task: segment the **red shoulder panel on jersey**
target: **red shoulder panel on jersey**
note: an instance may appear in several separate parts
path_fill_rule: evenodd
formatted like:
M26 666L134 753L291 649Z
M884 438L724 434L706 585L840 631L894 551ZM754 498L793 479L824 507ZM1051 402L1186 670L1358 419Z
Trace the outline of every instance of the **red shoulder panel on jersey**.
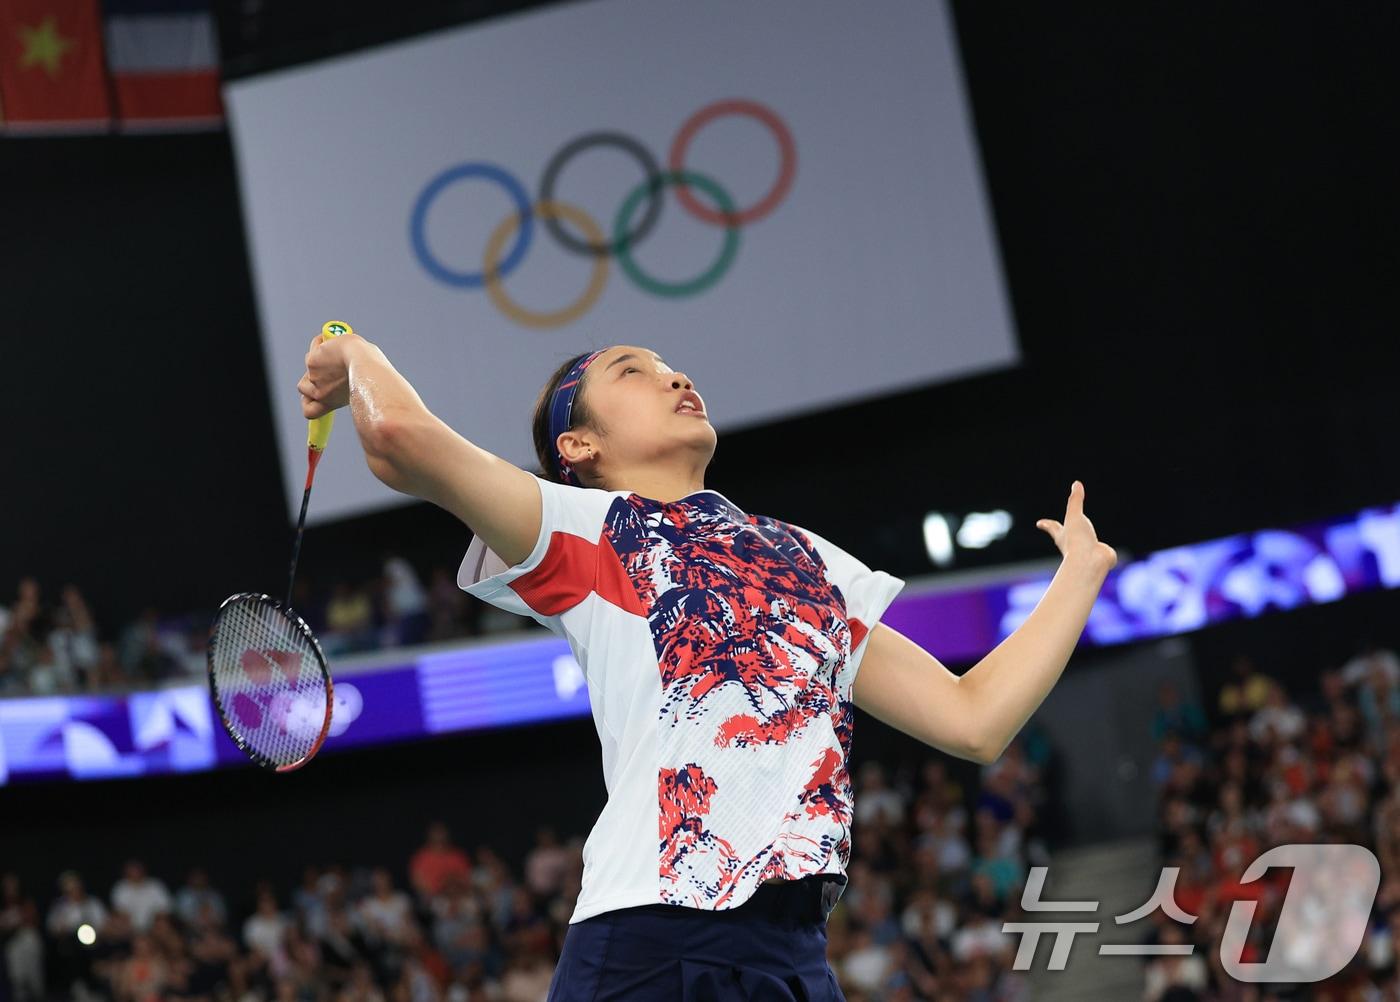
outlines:
M612 548L570 533L554 531L546 553L538 566L511 582L510 586L530 608L540 615L557 615L573 607L594 591L602 598L630 613L645 615L640 601L631 582Z

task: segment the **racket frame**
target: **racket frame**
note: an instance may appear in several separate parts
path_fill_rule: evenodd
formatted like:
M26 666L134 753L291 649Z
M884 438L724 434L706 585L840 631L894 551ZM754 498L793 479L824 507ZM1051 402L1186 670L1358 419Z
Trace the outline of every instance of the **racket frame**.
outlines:
M334 703L333 680L317 637L306 622L289 606L265 593L255 592L242 592L230 596L222 602L212 622L206 658L209 686L216 710L225 730L237 747L255 763L276 773L287 773L301 768L315 756L324 743L332 720ZM275 608L293 624L310 644L326 686L326 705L323 723L318 737L306 755L293 763L280 764L268 758L249 745L230 724L215 677L214 653L225 608L232 604L249 600L255 600Z

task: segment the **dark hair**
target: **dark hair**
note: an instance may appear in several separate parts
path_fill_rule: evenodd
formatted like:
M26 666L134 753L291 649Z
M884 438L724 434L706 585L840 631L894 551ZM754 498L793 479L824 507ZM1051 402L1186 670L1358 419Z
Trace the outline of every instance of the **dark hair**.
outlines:
M536 401L532 422L532 437L542 478L554 483L564 483L557 464L555 443L550 436L549 422L551 401L557 388L572 367L592 352L584 352L570 358L560 365L551 376ZM571 427L594 424L593 418L585 402L583 393L584 387L580 385L575 397L571 414L572 422Z

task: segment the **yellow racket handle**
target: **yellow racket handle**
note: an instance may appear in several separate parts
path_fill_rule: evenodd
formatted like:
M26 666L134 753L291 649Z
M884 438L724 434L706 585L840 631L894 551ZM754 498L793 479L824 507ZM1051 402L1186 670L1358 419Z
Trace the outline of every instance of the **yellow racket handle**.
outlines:
M335 412L331 411L320 417L309 421L308 448L319 453L326 447L333 424ZM354 332L349 324L341 321L329 321L323 324L321 335L324 340L339 336Z

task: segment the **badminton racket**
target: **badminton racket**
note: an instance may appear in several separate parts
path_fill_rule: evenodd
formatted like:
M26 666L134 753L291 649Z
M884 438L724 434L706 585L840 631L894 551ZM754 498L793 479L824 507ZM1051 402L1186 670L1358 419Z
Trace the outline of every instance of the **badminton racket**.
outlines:
M292 591L314 476L332 430L334 411L309 421L306 479L289 569L285 600L280 601L260 592L231 594L220 606L211 629L207 660L211 697L223 724L235 744L256 764L280 773L300 769L319 751L330 728L334 704L333 684L322 649L313 631L292 608ZM334 320L322 325L322 340L353 332L348 324Z

